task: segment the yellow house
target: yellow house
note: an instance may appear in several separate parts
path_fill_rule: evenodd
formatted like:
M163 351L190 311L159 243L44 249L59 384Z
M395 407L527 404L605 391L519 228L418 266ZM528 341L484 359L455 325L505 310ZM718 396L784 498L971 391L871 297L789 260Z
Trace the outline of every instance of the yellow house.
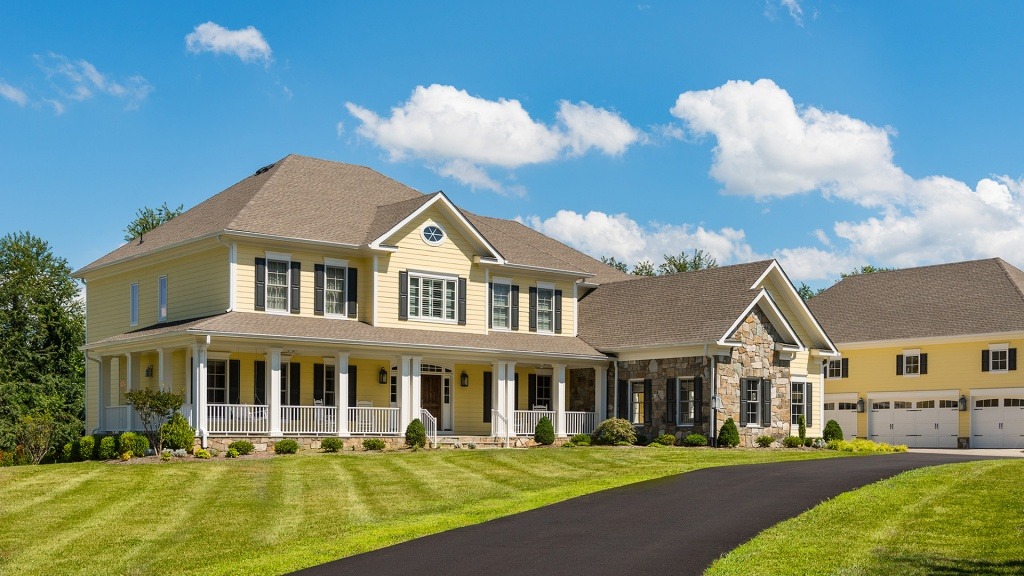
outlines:
M651 401L669 399L675 416L666 431L714 434L713 412L740 418L741 404L749 410L749 430L786 436L797 411L807 414L814 432L821 421L820 359L836 352L775 261L719 269L715 274L690 273L663 283L671 293L623 273L516 222L476 215L459 209L443 193L423 194L367 168L291 155L263 169L76 272L85 283L87 299L87 428L103 432L138 429L138 418L124 400L125 391L147 387L183 393L183 409L203 443L234 438L401 436L412 419L422 419L430 436L515 438L532 434L541 416L551 419L559 436L588 433L609 414L629 415L650 434L667 428L653 424ZM634 333L626 344L605 338L637 311L636 301L668 305L682 326L700 322L706 329L692 333ZM634 370L623 385L618 358L627 362L690 358L645 387L650 378ZM700 303L671 287L684 279L707 297ZM598 303L617 309L617 313L589 313ZM793 376L803 384L793 400ZM706 320L693 310L715 310Z
M826 368L824 418L837 420L846 435L918 447L1024 448L1024 375L1017 368L1017 348L1024 343L1024 272L997 258L868 274L847 277L807 303L840 348L843 358L830 360Z

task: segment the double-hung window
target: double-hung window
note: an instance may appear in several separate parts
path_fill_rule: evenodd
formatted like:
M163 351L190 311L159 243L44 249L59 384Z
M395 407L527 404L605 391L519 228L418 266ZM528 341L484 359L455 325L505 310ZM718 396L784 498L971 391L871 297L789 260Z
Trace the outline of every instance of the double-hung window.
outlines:
M693 379L687 379L679 378L677 381L677 395L676 397L678 405L677 410L677 425L690 425L694 424L695 407L695 383Z
M213 360L211 359L207 361L207 402L213 404L220 404L227 403L227 366L228 362L225 360Z
M806 426L812 425L813 398L811 383L800 381L793 381L791 384L791 424L795 425L800 424L798 420L800 416L804 416Z
M158 280L158 320L163 321L167 319L168 309L167 276L160 276Z
M915 376L927 374L927 354L923 353L918 349L913 350L904 350L903 354L896 355L896 375Z
M347 268L338 266L327 265L324 269L324 311L326 314L341 315L346 315L347 298L346 295L346 278Z
M757 379L745 379L741 381L742 391L741 411L744 417L743 421L748 424L758 425L761 421L761 400L760 395L761 381Z
M646 408L645 381L632 381L629 383L630 389L630 395L629 399L630 405L630 421L634 424L644 424L646 416L645 410Z
M288 276L289 266L289 262L285 261L268 259L266 263L266 310L287 311L289 302L288 303L289 281Z
M553 288L543 287L537 287L537 332L554 332L554 292Z
M132 283L130 287L130 326L137 326L139 322L139 317L138 313L139 307L139 287L138 283Z
M280 367L280 401L282 406L290 405L290 399L291 397L289 383L289 376L291 371L289 362L281 362ZM293 385L299 385L296 383L290 383Z
M409 317L413 318L433 320L456 321L456 298L458 281L453 278L422 276L409 274Z
M848 358L843 358L841 359L829 360L826 371L826 378L833 379L844 378L848 377Z
M502 282L495 282L492 284L491 303L492 328L501 329L511 329L511 284Z
M1016 348L1010 348L1008 344L994 344L989 346L987 350L982 350L982 362L981 371L988 372L1003 373L1016 370Z

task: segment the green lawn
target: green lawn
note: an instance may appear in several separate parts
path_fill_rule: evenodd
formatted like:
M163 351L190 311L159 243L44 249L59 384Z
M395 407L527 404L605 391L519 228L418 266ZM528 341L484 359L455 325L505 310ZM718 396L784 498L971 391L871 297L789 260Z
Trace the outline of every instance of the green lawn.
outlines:
M1017 459L956 464L915 470L840 496L764 532L714 563L705 576L765 574L926 575L1024 574L1024 460Z
M578 448L566 449L428 451L375 454L305 454L256 459L175 462L140 465L85 463L0 469L0 574L277 574L397 543L405 540L526 510L602 489L704 467L836 456L830 451L719 450L668 448Z

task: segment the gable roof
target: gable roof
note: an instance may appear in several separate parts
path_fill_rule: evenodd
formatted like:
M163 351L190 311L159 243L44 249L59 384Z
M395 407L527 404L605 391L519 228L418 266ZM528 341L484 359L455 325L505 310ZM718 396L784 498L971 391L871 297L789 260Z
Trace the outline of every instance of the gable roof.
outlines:
M406 219L439 199L447 200L441 192L426 195L366 167L295 155L289 155L206 200L137 239L130 241L74 273L81 275L108 265L223 233L253 234L360 247L368 246ZM630 277L517 222L473 215L451 205L451 210L479 235L482 248L490 247L511 264L537 268L563 270L610 281Z
M987 259L849 276L808 301L808 305L837 343L847 343L1024 331L1024 273L999 258Z

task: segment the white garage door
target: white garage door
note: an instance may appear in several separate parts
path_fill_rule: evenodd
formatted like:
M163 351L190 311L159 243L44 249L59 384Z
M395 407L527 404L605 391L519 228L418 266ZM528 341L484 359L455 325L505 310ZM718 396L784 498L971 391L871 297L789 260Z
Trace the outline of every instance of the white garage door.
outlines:
M1024 395L1003 395L999 397L972 397L972 431L971 448L1024 448Z
M834 420L840 425L845 439L852 439L857 437L857 421L856 402L842 401L836 401L829 399L827 394L824 404L824 421Z
M912 448L956 448L958 432L958 405L957 400L930 398L928 399L907 399L879 400L869 399L869 438L876 441L894 444L904 444Z

